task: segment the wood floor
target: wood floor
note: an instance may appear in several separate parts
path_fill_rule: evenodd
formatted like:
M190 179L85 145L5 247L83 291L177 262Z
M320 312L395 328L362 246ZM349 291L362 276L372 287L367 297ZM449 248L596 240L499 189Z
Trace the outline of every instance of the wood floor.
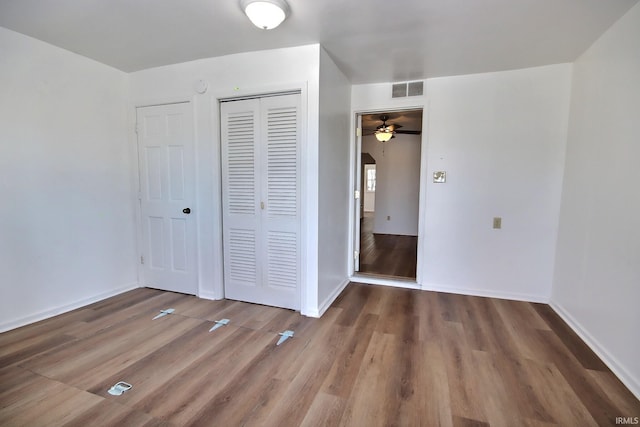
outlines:
M359 273L397 277L405 279L416 279L417 246L417 236L411 236L376 234L373 233L373 226L374 218L371 213L366 212L361 221L360 250L360 264Z
M371 426L614 426L616 417L640 417L640 403L547 305L356 284L351 283L321 319L305 318L291 311L231 301L207 301L184 295L148 289L138 289L42 322L0 334L0 425L7 426ZM107 389L121 379L134 387L121 396L109 396ZM277 347L278 331L293 329L296 336ZM215 319L230 318L231 324L209 333ZM175 313L156 320L151 318L164 308L175 308Z

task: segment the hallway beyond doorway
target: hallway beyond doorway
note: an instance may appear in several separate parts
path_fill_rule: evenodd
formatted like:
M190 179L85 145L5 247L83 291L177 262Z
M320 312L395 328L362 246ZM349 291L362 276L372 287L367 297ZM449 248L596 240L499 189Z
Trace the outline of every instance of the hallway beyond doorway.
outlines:
M365 212L361 220L360 247L360 268L359 273L412 279L416 279L417 243L417 236L413 236L378 234L373 233L374 212Z

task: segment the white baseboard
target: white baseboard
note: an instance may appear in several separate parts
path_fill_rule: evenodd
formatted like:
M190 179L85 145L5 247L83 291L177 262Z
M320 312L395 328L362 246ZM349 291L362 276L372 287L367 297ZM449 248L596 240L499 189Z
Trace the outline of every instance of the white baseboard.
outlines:
M102 300L137 288L139 287L138 283L123 286L119 288L115 289L70 303L52 308L36 313L32 314L0 324L0 333L46 319Z
M528 294L513 293L491 290L484 290L461 288L455 288L447 286L434 284L426 284L420 285L413 281L400 279L396 279L379 276L359 275L354 275L349 280L355 283L361 283L411 289L431 291L493 298L530 302L548 303L549 297L545 296Z
M350 279L351 282L358 283L387 286L400 288L413 289L419 290L422 288L414 281L401 279L397 279L380 276L373 276L362 274L354 274Z
M493 290L484 290L461 288L454 288L436 284L423 284L421 288L423 290L449 293L474 296L520 301L549 304L550 296L529 294L513 293Z
M598 340L593 337L566 309L559 304L552 301L548 304L573 330L591 349L635 396L636 398L640 399L640 381L630 373L628 369L622 364L601 345Z
M350 279L347 279L337 287L320 305L317 309L311 309L305 311L304 315L309 317L320 318L326 311L340 294L346 287L350 283Z
M198 295L198 298L209 300L220 300L225 298L220 298L216 297L215 292L207 291L200 291Z

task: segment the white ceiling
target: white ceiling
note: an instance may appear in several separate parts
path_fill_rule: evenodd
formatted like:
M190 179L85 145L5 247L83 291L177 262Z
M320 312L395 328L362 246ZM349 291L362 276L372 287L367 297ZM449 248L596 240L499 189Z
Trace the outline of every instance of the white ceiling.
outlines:
M241 10L238 0L0 0L0 25L94 59L127 72L191 60L248 51L321 43L352 83L387 82L512 69L573 61L639 0L393 0L288 0L292 14L278 29L268 31L260 30L251 24Z

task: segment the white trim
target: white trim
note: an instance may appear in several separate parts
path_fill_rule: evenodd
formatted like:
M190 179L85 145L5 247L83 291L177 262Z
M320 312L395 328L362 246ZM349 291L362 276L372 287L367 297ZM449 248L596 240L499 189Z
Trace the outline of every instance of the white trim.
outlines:
M211 294L214 299L224 299L224 255L223 232L222 209L222 162L221 139L220 110L220 101L219 96L214 93L209 100L211 133L212 153L211 164L214 169L212 186L212 237L214 243L212 257L214 275L213 280ZM203 292L201 296L203 297L209 292Z
M549 300L549 297L543 295L539 295L519 293L515 293L496 290L450 287L444 285L432 284L423 284L421 289L423 290L448 293L472 296L484 297L519 301L541 303L548 304Z
M72 303L59 306L52 308L14 320L6 323L0 324L0 333L53 317L85 306L135 289L139 288L138 283L133 283L116 289L76 301Z
M425 242L427 238L426 233L426 206L428 182L428 155L429 117L429 104L425 103L422 107L422 117L420 155L419 198L418 215L418 233L416 259L416 282L419 284L423 283L423 262Z
M356 230L355 215L356 203L354 197L350 197L349 210L349 216L348 269L352 277L356 276L361 280L368 280L364 283L385 285L415 289L420 289L423 273L424 242L426 238L426 203L428 179L428 160L427 156L428 148L428 134L425 130L428 125L428 103L425 102L421 104L396 106L385 108L381 107L352 109L352 116L350 146L351 153L350 157L351 163L350 168L349 191L351 196L356 188L358 170L357 166L358 140L356 133L358 118L365 114L374 114L393 111L394 112L417 110L422 110L422 130L420 142L420 170L418 218L418 238L416 264L416 281L414 285L408 285L402 281L397 281L381 278L374 283L372 278L367 277L361 278L355 270L355 263L353 257L355 249Z
M224 298L218 298L215 292L201 290L198 296L198 298L209 300L220 300Z
M604 346L600 344L598 340L594 337L561 305L550 300L549 305L571 328L604 363L637 398L640 399L640 380L634 377L632 373L610 353L606 350Z
M379 285L400 288L412 289L419 290L421 289L420 285L416 282L411 280L397 279L381 276L376 276L364 274L358 274L356 273L350 277L350 281L356 283L368 284L373 285Z
M318 309L313 309L306 311L303 315L310 317L319 318L323 315L342 292L351 281L347 279L330 294L320 305Z
M356 212L356 200L354 196L354 191L360 190L357 188L357 170L359 161L357 157L358 137L356 134L359 123L359 119L360 115L352 110L350 122L350 137L349 142L350 146L349 151L349 174L348 187L349 200L348 207L349 211L348 232L348 255L347 271L353 275L355 268L355 261L354 257L356 248L356 241L357 223L355 218Z

